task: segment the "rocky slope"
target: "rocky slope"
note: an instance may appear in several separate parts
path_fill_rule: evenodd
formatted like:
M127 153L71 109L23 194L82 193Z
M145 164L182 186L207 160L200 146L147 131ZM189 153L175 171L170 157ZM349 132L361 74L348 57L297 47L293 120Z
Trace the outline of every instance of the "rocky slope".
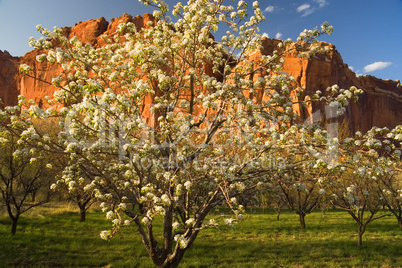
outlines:
M310 59L300 58L290 53L283 56L285 60L284 71L295 78L297 85L307 91L314 92L318 90L325 92L326 88L335 84L345 89L354 86L365 91L357 103L351 103L347 109L345 117L349 124L349 128L352 132L359 130L364 132L374 126L391 128L402 123L402 89L397 87L398 82L387 80L382 80L371 76L357 77L343 61L341 56L332 44L322 43L322 47L326 45L330 53L313 57ZM36 56L42 53L34 50L19 58L13 57L7 52L0 51L0 97L5 105L16 105L18 94L23 94L29 99L34 99L40 106L45 96L51 96L55 89L50 83L52 78L61 71L58 67L46 63L40 64L35 61ZM95 19L78 23L73 27L67 27L63 28L64 35L69 38L76 36L82 43L90 43L95 47L104 46L104 41L100 36L104 34L111 36L117 28L120 21L133 22L137 28L147 27L147 22L153 19L151 14L133 17L125 14L121 17L112 19L110 23L103 18ZM34 68L34 74L40 81L18 74L18 65L24 63ZM269 55L276 48L279 40L265 39L263 43L264 49L261 53ZM321 109L324 114L324 107L312 107L304 117L308 118L311 114L312 110Z

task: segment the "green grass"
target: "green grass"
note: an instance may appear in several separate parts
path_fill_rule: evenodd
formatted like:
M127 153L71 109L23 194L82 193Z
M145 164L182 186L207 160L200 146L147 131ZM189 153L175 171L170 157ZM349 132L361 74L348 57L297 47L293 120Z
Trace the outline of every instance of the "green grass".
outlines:
M217 229L210 229L202 231L193 245L185 255L180 267L385 267L402 267L402 231L393 217L383 218L370 224L363 238L363 247L357 248L356 225L347 213L340 211L329 211L324 215L318 211L306 217L307 230L300 231L297 215L289 211L282 211L280 220L276 221L276 214L271 211L248 212L245 220L237 225L235 230L225 228ZM21 216L16 236L10 236L10 222L4 213L0 214L0 267L154 267L143 247L134 226L125 229L109 242L99 239L99 232L111 226L102 212L89 211L86 222L80 223L78 212L70 207L61 208L39 208Z

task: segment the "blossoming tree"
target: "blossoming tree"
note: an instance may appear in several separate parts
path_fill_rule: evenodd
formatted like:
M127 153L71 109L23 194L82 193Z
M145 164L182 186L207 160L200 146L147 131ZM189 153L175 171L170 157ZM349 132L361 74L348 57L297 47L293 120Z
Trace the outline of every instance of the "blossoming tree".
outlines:
M187 5L177 4L171 12L177 18L174 23L168 15L169 7L161 0L141 0L144 4L155 6L154 19L146 28L138 29L131 23L121 23L114 37L103 36L106 46L95 48L74 38L67 40L58 28L52 32L39 26L38 30L49 39L31 39L30 44L44 52L37 57L38 61L59 64L63 70L52 82L59 89L47 105L59 105L63 108L43 110L33 104L23 114L40 118L57 117L62 130L56 140L49 141L47 134L33 129L23 139L30 140L32 134L42 141L36 143L67 155L71 160L65 170L85 171L89 180L83 180L73 172L64 172L64 181L73 186L82 184L84 190L93 192L112 223L112 229L101 232L102 239L110 239L122 228L135 224L146 250L157 267L176 267L203 228L217 227L221 221L229 226L242 217L243 208L237 200L271 181L272 175L294 168L294 162L281 167L271 165L272 155L276 156L287 147L302 151L310 148L324 146L321 139L307 144L307 137L296 143L291 137L305 129L305 125L297 123L299 115L293 108L296 103L303 104L308 100L321 99L341 108L357 89L340 94L336 90L326 97L316 95L305 98L306 92L292 87L293 79L281 71L283 61L277 50L271 55L260 55L257 60L251 57L252 53L259 50L261 38L257 26L264 18L257 2L253 3L254 16L247 17L247 3L239 0L237 7L223 5L223 0L190 0ZM314 43L316 36L333 31L329 24L323 24L320 30L304 31L298 40L301 45L295 46L286 41L280 43L279 49L301 49L302 56L312 55L307 44ZM208 216L213 208L224 204L232 210L232 216ZM219 43L211 35L223 23L228 30ZM23 65L20 70L31 76L32 67ZM159 224L155 219L162 219L162 228L153 228ZM316 46L313 52L320 52ZM258 98L258 91L264 97Z
M387 158L380 158L378 161L384 169L377 171L376 175L376 181L378 189L380 193L381 198L385 205L389 210L396 218L398 222L399 227L402 228L402 164L400 158L400 151L393 151L393 159ZM382 142L385 143L385 147L384 151L388 152L392 152L395 145L395 141L402 140L402 126L399 125L392 130L386 132L386 139Z
M67 193L70 200L78 205L79 209L80 221L82 222L86 220L86 213L89 208L97 201L95 197L96 193L90 184L94 179L91 174L87 172L86 168L75 163L69 163L65 169L59 174L58 174L56 182L52 184L50 188L55 191L59 192L60 194Z
M21 133L17 130L7 131L0 127L0 154L0 202L4 204L8 214L12 222L11 229L11 234L14 235L17 230L17 226L21 215L27 211L48 202L46 197L41 198L41 200L34 200L30 201L28 198L39 190L47 186L52 167L50 163L45 160L45 156L34 148L28 146L20 139ZM3 120L6 112L1 111L0 116Z
M391 213L396 217L399 227L402 228L402 179L401 175L402 171L400 168L394 167L394 170L395 171L381 174L378 177L378 187L381 193L381 197L384 203ZM398 164L401 166L401 163Z
M331 179L326 181L326 187L328 191L331 202L338 207L347 211L357 224L358 228L358 246L361 246L363 242L362 237L366 230L368 224L376 220L389 215L381 209L388 203L394 201L392 197L388 199L383 199L390 186L386 184L386 179L395 175L394 168L401 164L400 157L401 151L394 144L398 144L402 137L399 126L390 131L386 128L380 128L374 127L363 135L358 131L354 138L350 137L345 139L340 147L342 154L342 161L339 165L339 168L335 170ZM383 139L388 136L391 139ZM379 153L383 153L380 157Z
M320 184L324 177L327 177L330 172L326 169L328 168L317 165L317 159L315 159L307 152L304 158L300 158L300 150L295 154L289 154L287 159L288 167L283 170L279 170L274 174L271 175L271 183L269 184L272 192L276 192L283 204L294 212L299 216L300 223L300 227L303 231L306 227L305 216L312 212L316 208L320 205L324 198L325 191Z

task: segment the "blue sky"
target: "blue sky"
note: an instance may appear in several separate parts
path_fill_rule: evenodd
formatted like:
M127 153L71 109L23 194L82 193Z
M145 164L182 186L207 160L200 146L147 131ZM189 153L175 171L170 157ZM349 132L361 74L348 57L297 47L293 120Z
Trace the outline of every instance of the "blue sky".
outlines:
M333 36L323 37L319 39L334 44L346 63L359 75L369 74L384 79L402 79L402 0L260 0L260 6L267 19L260 26L260 30L271 38L296 39L299 33L305 29L312 29L325 21L334 26ZM36 25L41 24L46 28L73 26L78 22L101 17L105 17L108 21L125 13L135 16L152 11L151 7L146 8L137 0L0 0L0 50L6 50L15 56L20 56L32 49L28 45L29 36L39 37L36 32ZM178 1L166 0L170 4L174 4ZM253 1L245 0L251 5ZM231 0L225 0L228 4ZM187 0L182 0L183 4Z

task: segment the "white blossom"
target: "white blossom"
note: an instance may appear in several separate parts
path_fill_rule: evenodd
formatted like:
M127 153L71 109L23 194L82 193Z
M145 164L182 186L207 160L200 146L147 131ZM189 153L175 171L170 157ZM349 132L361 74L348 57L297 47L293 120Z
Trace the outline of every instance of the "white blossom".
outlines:
M188 246L188 240L184 237L178 234L176 236L175 234L174 240L178 242L179 243L179 247L184 249L185 248Z
M101 239L107 240L109 237L109 232L105 230L101 232L100 235Z
M188 218L190 219L186 220L185 224L188 226L190 226L194 225L195 221L195 219L193 218Z
M181 225L177 222L174 222L172 225L173 230L178 230L180 226Z
M318 193L321 195L324 195L325 194L325 190L321 188Z
M187 181L184 183L184 187L188 190L190 189L192 185L191 181Z
M114 217L114 212L112 211L108 211L106 214L106 218L110 220Z

